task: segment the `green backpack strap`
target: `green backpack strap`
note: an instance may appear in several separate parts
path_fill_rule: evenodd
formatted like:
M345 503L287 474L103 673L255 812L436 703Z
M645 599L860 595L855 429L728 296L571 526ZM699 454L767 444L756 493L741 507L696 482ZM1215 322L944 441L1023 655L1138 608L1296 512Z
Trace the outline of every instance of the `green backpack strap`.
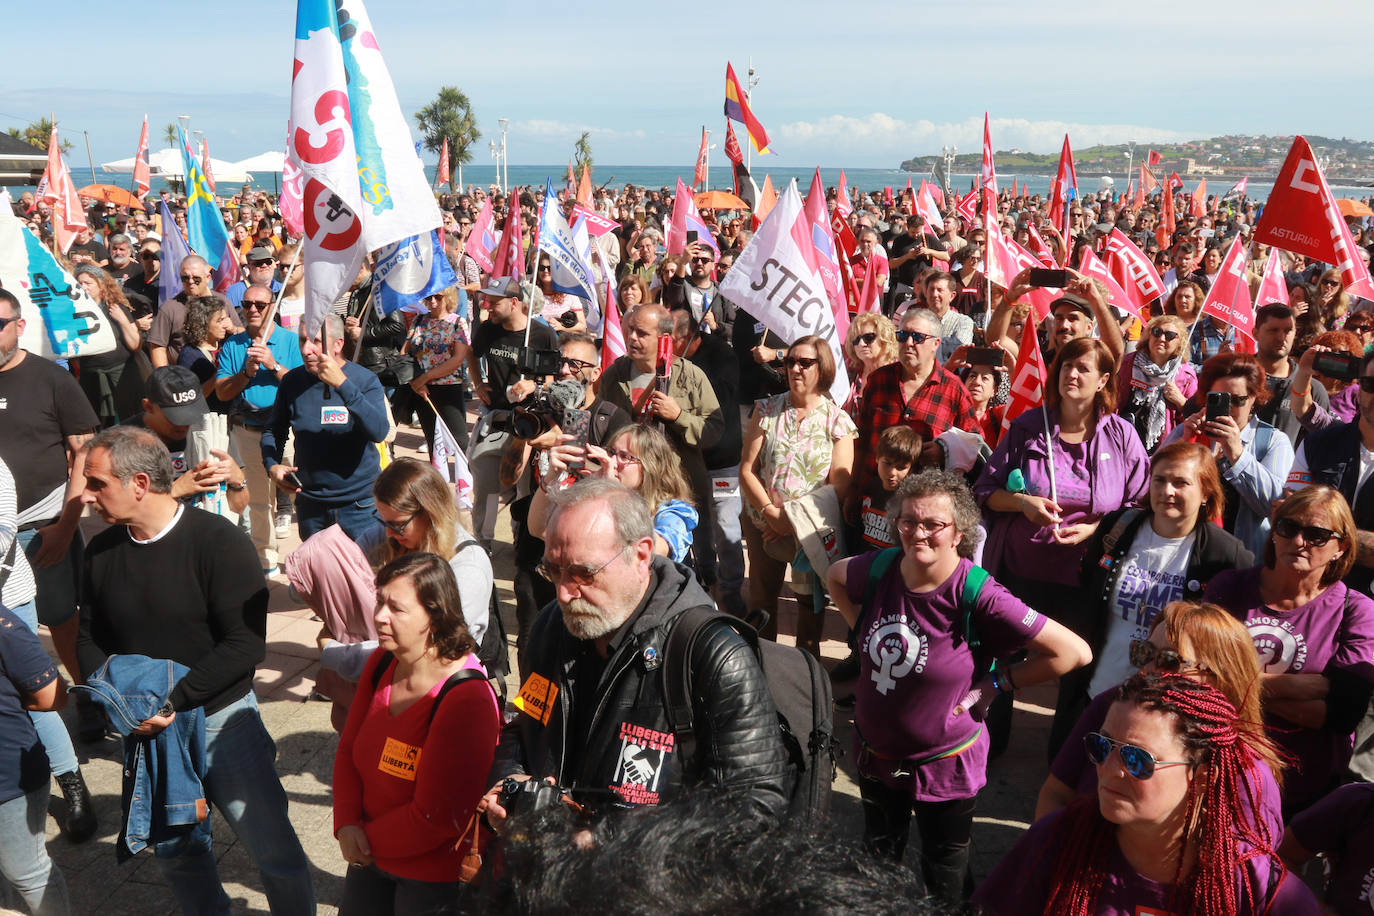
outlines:
M863 602L860 609L859 620L863 620L876 594L880 582L901 554L901 547L894 547L879 551L874 558L869 567Z
M959 605L963 615L965 641L969 647L976 650L980 644L973 621L973 613L983 587L990 577L988 571L980 566L972 565L966 577L960 595Z

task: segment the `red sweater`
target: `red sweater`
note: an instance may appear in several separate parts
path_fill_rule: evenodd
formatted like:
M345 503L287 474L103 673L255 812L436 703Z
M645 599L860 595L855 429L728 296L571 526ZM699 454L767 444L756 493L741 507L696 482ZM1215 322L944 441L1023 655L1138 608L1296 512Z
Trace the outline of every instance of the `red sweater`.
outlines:
M394 662L372 692L372 673L382 653L380 649L367 661L336 754L333 773L334 831L350 825L363 826L377 866L391 875L433 882L457 880L465 849L454 849L486 788L500 729L500 715L491 688L476 680L461 683L446 694L430 724L430 713L443 682L396 717L389 712ZM475 655L469 655L464 667L481 668ZM484 845L487 837L479 831L479 844Z

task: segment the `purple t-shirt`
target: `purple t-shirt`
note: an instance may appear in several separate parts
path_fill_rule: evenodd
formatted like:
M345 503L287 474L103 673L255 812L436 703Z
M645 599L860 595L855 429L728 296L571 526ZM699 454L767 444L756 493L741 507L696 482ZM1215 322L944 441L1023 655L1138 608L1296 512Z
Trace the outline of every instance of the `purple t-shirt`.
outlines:
M1313 601L1288 611L1278 611L1264 605L1259 594L1260 567L1222 572L1209 581L1203 600L1217 604L1247 624L1265 674L1322 674L1332 669L1347 669L1374 681L1374 601L1338 582L1324 590ZM1284 796L1290 807L1302 808L1321 796L1335 774L1347 767L1353 748L1353 735L1296 726L1278 717L1266 717L1272 720L1271 739L1295 759L1295 766L1286 774Z
M930 592L918 593L905 588L898 560L888 569L857 629L860 673L856 687L855 728L877 755L892 760L911 760L956 746L978 732L977 741L962 753L912 768L912 800L931 801L970 798L985 785L988 735L967 713L952 714L974 682L975 659L964 638L964 624L958 601L972 562L962 558L950 578ZM1004 656L1021 650L1042 631L1046 620L989 577L981 589L973 614L973 624L985 656ZM856 558L847 569L847 591L852 602L861 603L875 552Z
M1055 828L1062 813L1057 811L1037 821L1024 833L1010 852L1002 858L972 897L973 912L986 916L1041 916L1048 898L1056 862L1062 850L1063 838ZM1093 912L1097 916L1172 916L1168 907L1173 886L1146 878L1133 869L1113 840L1106 865L1106 875ZM1266 912L1264 904L1274 874L1283 874L1267 913L1289 916L1320 916L1320 908L1312 894L1296 875L1282 872L1277 863L1266 855L1247 859L1244 868L1261 904L1254 909L1242 908L1233 916L1246 916Z
M1053 527L1040 527L1017 513L1011 520L1007 533L1008 544L1020 545L1014 550L1009 550L1005 557L1007 571L1024 578L1070 585L1080 584L1079 566L1087 543L1069 546L1056 542ZM1088 463L1088 442L1068 444L1056 439L1054 448L1055 488L1063 526L1068 526L1093 519L1091 512L1092 475ZM1024 473L1028 495L1050 497L1051 489L1048 477L1042 480L1034 469L1044 465L1029 465Z
M1290 828L1298 842L1309 852L1326 854L1331 861L1330 874L1326 887L1325 902L1338 913L1374 912L1374 783L1354 783L1337 789L1293 819Z
M1097 769L1087 757L1083 739L1088 732L1101 731L1109 709L1117 696L1117 688L1111 688L1097 695L1082 714L1051 764L1050 773L1082 796L1097 796ZM1260 760L1255 760L1246 775L1259 801L1259 816L1257 820L1262 832L1266 830L1273 846L1277 846L1283 834L1282 797L1279 787L1269 766ZM1251 808L1250 796L1247 792L1240 799L1243 810L1249 812Z

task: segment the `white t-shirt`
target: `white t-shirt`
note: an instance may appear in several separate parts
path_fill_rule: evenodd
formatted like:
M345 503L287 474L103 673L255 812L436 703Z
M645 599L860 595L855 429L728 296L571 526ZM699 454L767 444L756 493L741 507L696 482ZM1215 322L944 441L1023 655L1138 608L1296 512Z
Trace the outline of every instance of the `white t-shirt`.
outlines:
M1139 530L1129 551L1118 561L1122 567L1109 603L1109 618L1105 638L1088 692L1093 696L1126 680L1135 670L1128 659L1131 639L1146 639L1156 616L1168 603L1181 599L1185 591L1187 568L1196 532L1177 539L1161 537L1147 521Z

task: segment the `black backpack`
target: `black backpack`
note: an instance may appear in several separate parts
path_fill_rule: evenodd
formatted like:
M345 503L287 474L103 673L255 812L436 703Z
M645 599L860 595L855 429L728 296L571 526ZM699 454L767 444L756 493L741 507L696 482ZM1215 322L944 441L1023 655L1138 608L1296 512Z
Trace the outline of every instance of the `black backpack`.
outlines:
M506 697L505 677L510 673L510 661L507 634L500 613L496 587L494 579L489 604L489 620L481 642L475 652L486 670L503 708ZM455 555L465 549L472 547L482 548L475 539L469 539L460 543L455 550Z
M691 672L688 662L694 641L706 625L719 619L728 623L749 642L759 660L778 711L780 733L788 753L793 778L788 816L813 821L821 819L827 810L836 767L838 743L834 736L833 693L828 675L817 659L801 649L758 638L757 631L744 621L707 605L685 610L675 621L664 645L663 677L668 717L684 767L695 759L696 743L693 720Z

